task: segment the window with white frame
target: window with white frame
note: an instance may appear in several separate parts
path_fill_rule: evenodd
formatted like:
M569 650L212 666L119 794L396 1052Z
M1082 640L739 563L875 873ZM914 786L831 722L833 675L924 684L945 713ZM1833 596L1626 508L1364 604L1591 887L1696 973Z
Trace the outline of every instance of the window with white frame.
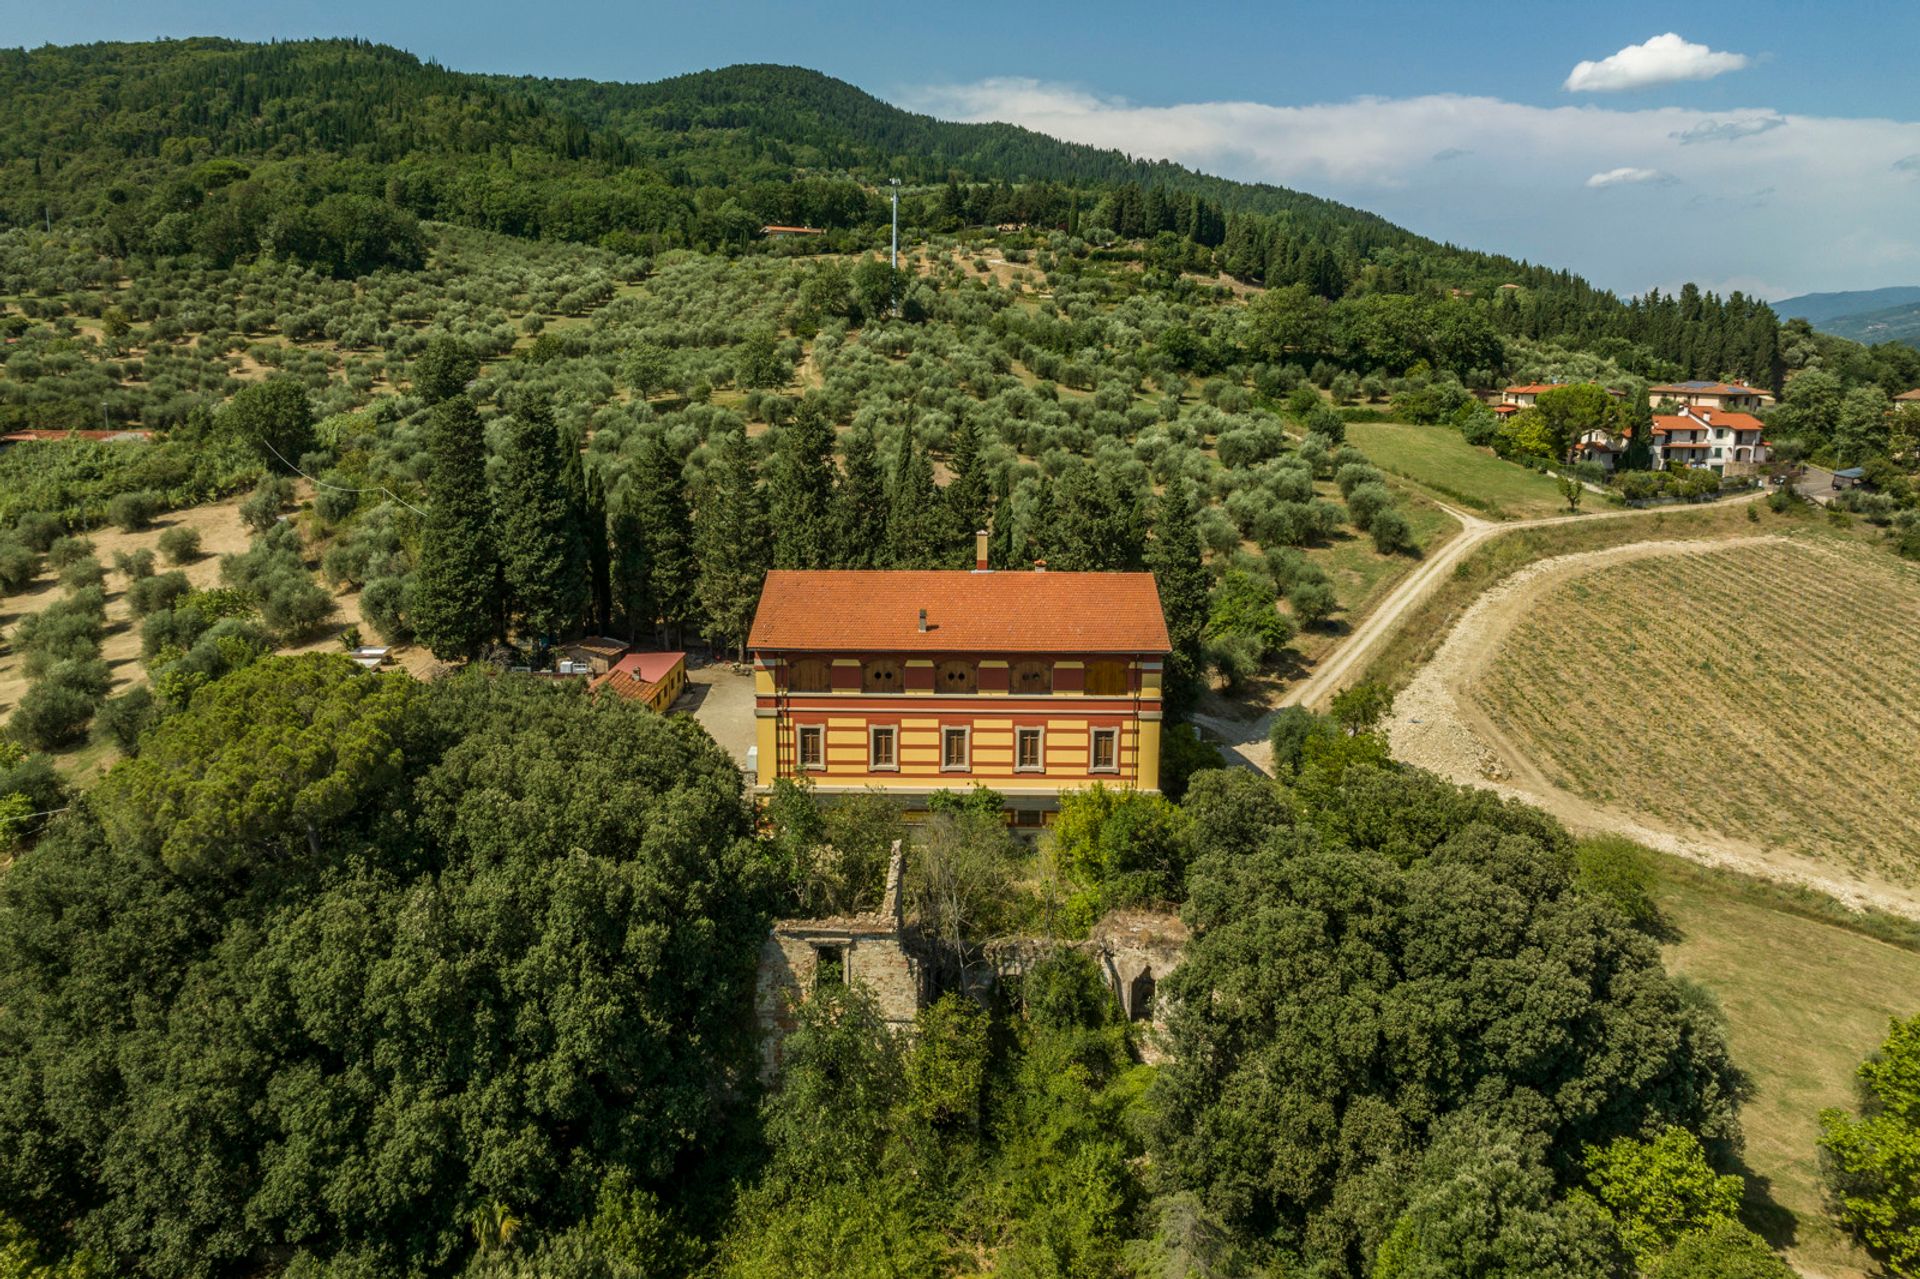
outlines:
M869 766L871 771L889 771L898 769L897 740L897 729L892 726L871 726L869 730Z
M969 767L970 728L949 725L941 730L941 766L943 771L966 771Z
M820 725L802 725L797 728L798 742L797 756L800 768L804 770L821 770L825 768L824 745L824 727Z
M1015 741L1015 767L1018 772L1044 772L1044 730L1038 727L1016 728Z
M1094 728L1090 734L1090 773L1118 773L1118 730L1114 728Z

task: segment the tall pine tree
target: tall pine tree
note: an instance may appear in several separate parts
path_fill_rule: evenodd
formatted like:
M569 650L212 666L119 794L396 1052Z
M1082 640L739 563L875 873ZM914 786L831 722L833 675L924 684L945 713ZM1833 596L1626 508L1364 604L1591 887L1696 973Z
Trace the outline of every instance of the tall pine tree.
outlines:
M736 647L743 662L745 658L745 642L770 560L766 515L750 449L744 431L728 431L721 439L702 484L694 521L694 550L698 566L697 593L709 636Z
M887 545L890 566L903 569L925 569L943 567L942 543L946 516L934 478L930 456L918 443L910 426L903 426L889 494Z
M835 519L837 531L837 561L838 567L860 569L884 567L887 563L889 511L885 477L878 458L876 442L870 427L857 426L846 439L843 476L835 496Z
M784 430L768 487L768 502L772 524L774 567L813 569L829 567L834 559L836 536L833 505L835 473L833 425L815 397L804 398L791 425Z
M486 482L484 433L476 408L464 395L435 404L427 419L427 445L433 468L428 484L429 506L421 534L419 561L410 583L409 606L415 636L439 659L452 660L475 657L496 630L500 611L499 568L493 525L493 510Z
M948 514L949 534L954 547L948 558L957 567L972 567L974 559L974 535L986 527L989 507L990 482L974 428L963 422L957 426L949 460L952 476L943 493Z
M588 596L586 552L574 487L569 481L567 449L545 403L528 396L520 402L506 424L498 478L497 508L500 513L500 551L510 606L529 635L552 640L576 625L585 613Z
M696 567L693 556L693 534L683 462L668 445L663 431L653 429L642 446L633 475L634 521L643 539L650 601L669 645L681 644L683 629L696 613Z
M630 479L616 487L609 509L609 582L610 604L614 621L612 629L624 635L630 643L640 643L643 635L652 640L659 611L652 588L648 538L637 484Z
M1183 476L1170 483L1156 503L1152 538L1146 550L1146 564L1155 577L1172 648L1163 687L1168 709L1178 715L1191 709L1203 688L1205 663L1203 633L1208 615L1210 580L1203 559L1191 486Z
M605 490L598 468L587 469L582 524L587 566L592 630L604 634L611 626L612 613L609 520Z

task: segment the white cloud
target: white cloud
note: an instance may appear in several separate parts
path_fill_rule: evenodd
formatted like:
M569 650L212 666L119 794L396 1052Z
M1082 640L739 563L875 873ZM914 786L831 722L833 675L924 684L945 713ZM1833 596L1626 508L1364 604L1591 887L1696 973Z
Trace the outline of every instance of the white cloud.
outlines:
M1591 175L1584 184L1589 188L1597 189L1620 185L1635 184L1670 183L1674 179L1657 169L1624 166Z
M906 94L905 105L950 119L1010 121L1048 134L1245 180L1275 182L1365 208L1432 237L1577 270L1609 288L1636 291L1686 282L1767 281L1766 295L1920 282L1920 228L1911 215L1911 183L1888 180L1890 170L1920 171L1920 122L1793 115L1762 108L1708 112L1669 107L1622 110L1588 105L1532 106L1485 96L1444 95L1292 105L1237 101L1149 106L1031 79L999 79ZM1682 191L1713 197L1697 211L1677 207L1673 187L1656 181L1609 183L1603 199L1587 183L1618 168L1669 175ZM1740 132L1735 145L1698 145L1698 140L1730 124Z
M1785 117L1769 114L1759 114L1737 119L1723 120L1716 119L1703 121L1686 130L1673 135L1675 140L1685 144L1725 141L1730 142L1760 134L1786 125Z
M1746 55L1712 50L1707 45L1688 42L1673 32L1652 37L1640 45L1631 45L1602 60L1578 62L1562 86L1571 92L1608 92L1629 90L1683 81L1702 80L1746 67L1751 61Z

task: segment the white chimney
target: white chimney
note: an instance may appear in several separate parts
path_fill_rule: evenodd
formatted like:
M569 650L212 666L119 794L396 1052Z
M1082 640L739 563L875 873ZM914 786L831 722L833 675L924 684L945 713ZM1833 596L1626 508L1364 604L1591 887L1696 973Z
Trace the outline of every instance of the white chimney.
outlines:
M923 633L927 632L928 628L928 614L925 608L919 610L918 615L918 630Z

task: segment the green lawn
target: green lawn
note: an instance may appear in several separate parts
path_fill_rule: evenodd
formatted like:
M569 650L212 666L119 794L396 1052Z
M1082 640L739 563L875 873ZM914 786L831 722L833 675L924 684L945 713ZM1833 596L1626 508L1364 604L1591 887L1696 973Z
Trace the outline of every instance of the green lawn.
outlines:
M1907 1017L1920 1010L1920 954L1801 913L1786 892L1661 857L1659 904L1676 937L1665 948L1669 969L1711 991L1724 1012L1734 1061L1751 1079L1754 1093L1742 1110L1746 1163L1754 1175L1751 1219L1802 1272L1836 1278L1878 1273L1869 1260L1821 1211L1816 1115L1823 1107L1853 1104L1853 1070L1884 1040L1890 1016Z
M1352 423L1347 426L1347 440L1366 453L1382 469L1425 486L1443 499L1464 506L1488 518L1528 518L1565 512L1565 505L1554 479L1496 457L1490 450L1469 445L1457 431L1447 426L1422 426L1394 423Z

